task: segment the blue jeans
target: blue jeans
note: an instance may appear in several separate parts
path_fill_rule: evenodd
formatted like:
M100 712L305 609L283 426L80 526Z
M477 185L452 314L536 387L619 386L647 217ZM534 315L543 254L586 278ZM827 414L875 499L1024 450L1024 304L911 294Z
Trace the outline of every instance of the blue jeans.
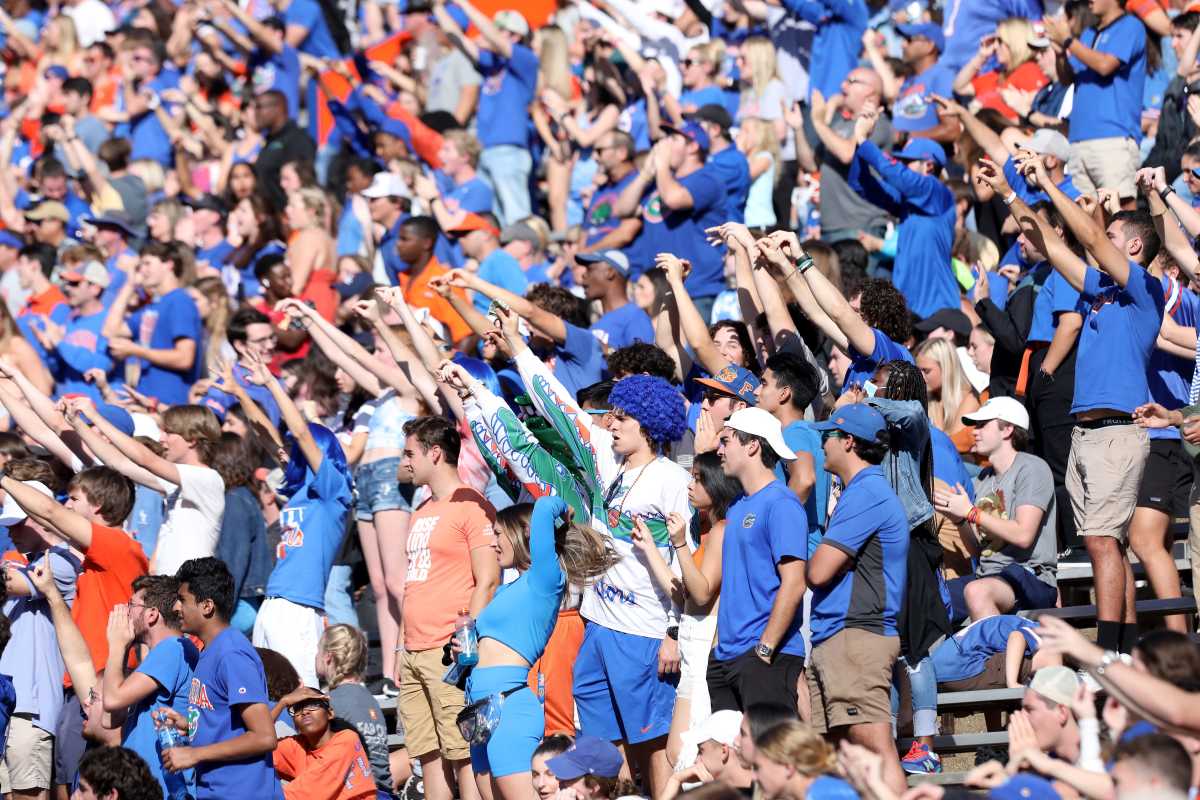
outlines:
M914 736L931 736L936 734L937 685L936 673L931 659L927 657L913 667L909 666L905 657L901 656L896 663L896 674L898 678L900 669L905 669L909 678L912 706L914 713ZM933 712L933 729L922 730L917 718L920 711ZM891 693L893 715L899 719L899 695L894 682Z
M347 624L357 627L359 623L358 617L350 593L351 567L343 565L334 565L331 569L324 600L326 616L330 625L337 624Z
M501 225L505 226L529 216L531 212L529 181L532 168L532 157L528 150L514 145L496 145L483 150L479 162L479 175L493 190L495 198L495 211Z

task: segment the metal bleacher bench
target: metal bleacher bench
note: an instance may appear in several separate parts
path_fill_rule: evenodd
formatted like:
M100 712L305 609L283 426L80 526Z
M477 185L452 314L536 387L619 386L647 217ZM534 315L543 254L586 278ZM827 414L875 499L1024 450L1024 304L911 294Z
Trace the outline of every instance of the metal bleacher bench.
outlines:
M1136 605L1137 616L1139 620L1176 614L1195 614L1197 606L1193 596L1177 598L1137 600ZM1044 615L1057 617L1066 621L1077 627L1089 627L1096 619L1097 610L1095 605L1081 605L1062 608L1052 608L1019 612L1020 616L1034 618Z

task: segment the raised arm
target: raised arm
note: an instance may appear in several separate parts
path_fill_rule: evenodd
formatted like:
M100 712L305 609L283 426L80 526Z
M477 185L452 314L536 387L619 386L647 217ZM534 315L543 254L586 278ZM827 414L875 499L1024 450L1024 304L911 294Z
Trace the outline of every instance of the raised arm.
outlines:
M808 254L803 254L797 260L796 278L802 279L817 304L839 330L847 345L865 356L871 354L875 348L875 334L873 330L853 308L839 290L818 270L810 266L801 271L798 267ZM796 281L789 275L789 287ZM842 342L835 340L840 346Z
M727 360L720 354L709 332L708 326L684 286L684 262L671 253L660 253L656 256L655 265L665 270L672 293L672 298L678 311L683 333L693 352L694 359L710 374L715 374L728 365Z
M949 117L953 117L961 122L966 132L983 150L986 155L998 164L1003 164L1011 155L998 134L980 120L967 109L952 99L938 96L934 96L934 100L937 104L941 113Z
M465 13L473 26L477 29L489 48L498 55L506 59L511 58L513 51L513 45L502 31L495 25L490 17L475 7L470 0L458 0L458 4Z
M81 469L83 460L82 455L71 450L60 436L70 428L56 411L55 415L63 425L62 430L56 430L41 419L34 409L0 382L0 403L8 412L14 424L24 433L73 470Z
M79 550L86 553L92 542L92 523L81 515L56 502L53 498L5 474L0 479L0 488L7 492L28 515L40 523L58 532L68 540Z
M531 325L558 343L565 343L567 336L566 325L562 319L542 309L525 298L481 279L477 274L466 270L456 269L448 274L449 285L473 290L506 305Z
M1048 177L1041 159L1034 157L1022 160L1022 172L1033 172L1038 186L1047 194L1077 240L1096 261L1098 268L1104 271L1122 288L1126 286L1130 276L1130 261L1109 239L1106 232L1093 217L1059 189ZM1082 289L1082 278L1078 286L1064 271L1065 275L1077 289Z
M140 460L142 452L157 462L170 465L175 477L172 483L178 483L178 472L174 465L162 459L139 443L108 425L120 437L127 440L120 443L126 446L133 445L130 451L138 455L130 455L99 426L103 422L90 400L83 397L60 401L64 415L87 447L101 462L140 484L159 492L163 492L159 474L150 468L148 463Z
M376 298L397 313L409 334L415 354L386 326L381 323L376 327L396 362L407 365L411 371L410 378L430 408L440 408L439 395L459 419L463 417L462 403L454 389L436 381L432 373L444 357L424 327L417 320L399 287L376 288Z
M324 458L324 452L316 443L308 424L288 392L284 388L271 374L265 363L255 354L251 354L248 379L252 382L266 387L280 408L281 417L297 443L303 456L313 473L319 472Z
M284 442L276 426L265 412L234 377L231 364L221 359L216 366L221 385L236 398L243 411L252 425L266 432L277 450L284 450Z
M39 593L46 599L54 626L56 638L77 698L85 707L90 704L95 696L98 683L92 657L85 639L71 616L71 612L59 589L50 561L50 555L46 554L37 565L32 565L25 574Z

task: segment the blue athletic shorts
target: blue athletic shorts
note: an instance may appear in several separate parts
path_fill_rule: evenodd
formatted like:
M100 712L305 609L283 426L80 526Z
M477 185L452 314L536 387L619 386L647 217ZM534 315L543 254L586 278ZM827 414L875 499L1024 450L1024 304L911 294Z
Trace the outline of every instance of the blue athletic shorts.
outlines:
M669 730L675 700L678 672L661 678L658 674L658 655L662 640L617 632L589 622L574 667L574 696L582 733L611 741L623 741L634 744L665 736Z
M536 695L527 686L504 697L500 721L487 743L470 747L472 767L476 773L488 773L497 778L530 771L532 755L543 737L545 726L544 710ZM499 693L526 685L530 669L526 667L500 666L474 669L468 679L466 697L467 703L472 703L494 693Z
M970 617L964 595L966 585L983 577L1000 579L1010 586L1014 593L1016 604L1008 613L1049 608L1054 607L1057 600L1057 589L1041 581L1031 572L1019 564L1007 564L1001 572L986 576L971 575L959 577L946 582L951 598L952 623L960 622Z

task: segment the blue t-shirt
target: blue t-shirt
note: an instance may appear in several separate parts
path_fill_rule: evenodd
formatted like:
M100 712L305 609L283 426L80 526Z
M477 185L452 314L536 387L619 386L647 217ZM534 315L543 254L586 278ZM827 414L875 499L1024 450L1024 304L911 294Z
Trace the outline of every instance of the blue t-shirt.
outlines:
M1164 306L1161 282L1139 266L1130 261L1127 285L1123 290L1107 274L1088 266L1078 309L1084 318L1078 346L1072 414L1107 408L1129 413L1146 402L1149 395L1147 370L1161 324Z
M6 747L9 724L15 709L17 700L15 688L11 677L0 673L0 746Z
M211 268L219 271L229 256L233 254L235 248L226 240L222 239L219 243L211 247L203 248L196 248L195 257L197 267L206 265Z
M306 467L305 483L287 503L280 513L281 537L276 549L276 563L267 584L265 595L282 597L298 604L324 611L324 594L330 571L344 537L352 496L348 472L339 468L330 458L324 457L315 475Z
M826 521L827 511L831 482L831 475L824 468L824 453L820 434L812 428L812 423L802 420L797 420L785 427L782 432L785 443L795 452L805 452L811 456L814 463L815 481L808 498L804 505L809 533L809 557L817 544ZM788 462L785 470L785 461L776 464L775 472L778 478L786 484L788 480L788 470L794 462Z
M869 354L860 353L851 345L847 354L852 362L843 383L843 390L857 384L861 385L872 378L880 365L897 360L901 360L913 363L912 355L907 349L896 343L880 330L873 329L875 345L873 351Z
M725 215L730 222L744 223L744 213L749 193L751 182L748 160L736 146L731 145L718 152L711 154L707 163L726 190L726 202Z
M342 55L330 31L324 15L317 0L292 0L282 15L285 23L288 27L297 26L306 30L307 34L298 47L300 52L319 58L338 58Z
M524 295L528 286L528 280L518 261L511 255L500 248L495 248L479 265L478 277L487 282L505 289L517 295ZM476 293L473 302L475 309L486 316L492 300L482 293Z
M297 49L285 43L278 54L272 53L262 48L255 50L249 65L253 90L257 94L272 90L278 91L284 94L287 100L290 115L296 118L299 114L300 103L299 94L300 90L301 68Z
M841 778L827 774L821 774L809 784L805 794L806 800L859 800L860 795L850 784Z
M585 243L589 246L594 244L616 229L623 219L614 214L614 208L623 189L636 178L638 173L637 169L631 169L622 179L614 183L606 183L594 191L584 216L583 225L585 236ZM636 270L636 275L640 275L641 270Z
M700 89L684 89L679 96L679 106L685 111L691 108L698 109L703 106L713 104L725 107L725 98L722 89L714 84Z
M598 382L603 379L605 363L602 347L597 339L590 331L565 322L566 336L564 343L555 347L553 354L553 372L555 377L572 396L580 389Z
M130 709L122 733L122 744L142 757L161 786L168 800L185 800L194 790L194 774L192 769L179 773L166 772L163 768L152 712L160 707L166 706L186 717L188 713L189 694L193 677L199 658L199 650L185 635L164 640L151 649L136 671L150 677L157 685L157 690Z
M775 480L753 494L739 499L728 509L722 549L722 576L717 627L718 644L713 654L720 660L730 660L752 649L759 641L766 627L775 597L781 585L777 566L785 560L807 561L807 515L802 504L783 482ZM776 652L804 657L805 647L800 630L803 616L798 610L776 647Z
M965 680L982 674L990 656L1007 651L1007 639L1013 631L1020 631L1026 640L1026 654L1030 656L1038 649L1040 643L1032 630L1037 627L1037 622L1015 615L1001 615L984 618L971 624L935 648L930 654L938 683Z
M247 731L241 716L243 707L254 704L271 705L267 693L265 672L261 659L247 638L235 628L226 628L200 653L189 693L187 714L191 746L203 746L236 738ZM272 754L269 750L259 755L234 761L202 762L195 767L196 800L228 800L236 797L282 799L283 794L274 770Z
M1035 299L1031 326L1027 342L1052 342L1059 314L1078 311L1079 293L1058 271L1053 269L1046 261L1034 267L1034 271L1048 269L1049 273Z
M653 325L647 314L634 303L628 303L603 315L591 326L591 330L598 340L607 345L611 351L639 341L653 344L655 340Z
M1112 137L1128 137L1140 142L1142 101L1146 72L1146 33L1144 24L1133 14L1124 14L1100 31L1090 28L1079 35L1080 42L1095 50L1116 57L1121 64L1110 76L1102 76L1071 55L1070 61L1075 77L1075 92L1069 123L1068 140L1073 142Z
M1005 162L1002 169L1011 189L1028 205L1033 206L1045 202L1050 202L1049 195L1043 190L1034 189L1017 169L1014 159L1010 156ZM1069 197L1073 201L1078 199L1082 194L1073 182L1070 176L1066 176L1062 181L1056 184L1057 188ZM1012 248L1019 250L1016 244Z
M979 48L981 40L986 36L993 35L998 22L1011 17L1025 18L1031 20L1040 20L1044 14L1041 0L951 0L943 6L943 32L947 43L939 62L956 71L962 67Z
M933 99L934 95L949 97L953 94L953 83L957 72L939 61L924 72L910 77L905 80L894 103L892 125L895 130L914 133L930 130L939 124L936 104Z
M480 50L477 69L482 73L477 119L477 129L481 145L486 148L502 145L513 145L523 148L529 147L530 133L529 106L533 99L538 76L539 62L533 51L523 45L513 44L510 58L505 58L489 50Z
M129 122L129 136L131 144L131 160L148 159L169 167L172 163L173 154L170 140L155 111L149 110ZM162 71L151 80L142 84L143 88L157 94L170 89L178 89L179 74L174 68L164 65Z
M492 212L494 202L494 195L490 186L479 177L474 177L460 184L454 184L444 173L437 172L434 177L442 194L443 203L447 210L455 214L459 209L474 213Z
M1193 358L1183 358L1166 352L1156 347L1151 354L1147 378L1151 401L1161 404L1168 409L1177 409L1189 404L1190 390L1195 362ZM1200 320L1200 298L1172 277L1164 274L1161 278L1166 312L1176 323L1184 327L1195 328ZM1150 439L1180 439L1180 429L1173 426L1160 429L1149 429Z
M98 368L103 370L111 383L119 383L112 360L107 351L107 339L100 334L107 315L106 309L94 314L82 317L71 314L64 327L64 336L47 360L47 365L55 379L55 396L60 397L67 394L82 394L98 402L102 400L94 382L84 380L83 375L89 369Z
M641 272L653 265L655 256L662 251L691 261L692 269L685 281L685 287L692 298L713 297L726 288L723 274L722 252L708 244L705 233L706 229L723 223L726 209L726 190L714 169L708 165L677 180L691 195L694 204L688 209L671 210L665 207L657 190L651 193L642 206L643 229L635 242L636 266Z
M897 636L897 619L905 591L910 530L904 508L879 466L871 466L861 470L849 481L831 515L821 545L838 548L851 558L851 567L823 587L814 587L811 611L811 638L814 647L849 626L885 636Z
M193 364L189 369L178 371L157 366L143 360L142 374L136 390L169 405L186 404L189 389L201 376L204 333L203 324L194 301L185 289L181 287L169 292L129 317L128 325L136 342L151 349L164 350L173 348L178 339L188 339L196 344Z
M783 6L794 15L815 27L811 48L813 56L809 65L809 84L811 89L820 91L826 98L841 93L841 83L850 71L857 66L862 36L871 14L864 0L784 0Z

